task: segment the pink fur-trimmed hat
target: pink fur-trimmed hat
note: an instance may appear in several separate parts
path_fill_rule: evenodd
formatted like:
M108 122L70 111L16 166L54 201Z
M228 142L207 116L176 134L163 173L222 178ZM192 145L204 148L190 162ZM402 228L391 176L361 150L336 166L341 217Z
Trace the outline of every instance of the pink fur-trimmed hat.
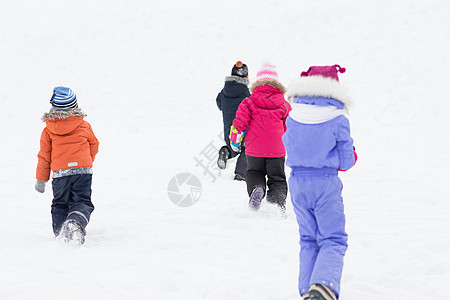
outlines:
M257 73L256 77L256 81L269 80L273 80L279 82L277 70L276 72L276 65L266 64L262 66Z
M347 69L343 68L336 64L337 65L329 66L312 66L307 70L309 71L303 72L301 73L301 77L312 76L319 76L331 78L336 80L339 81L338 75L338 71L340 73L344 73Z

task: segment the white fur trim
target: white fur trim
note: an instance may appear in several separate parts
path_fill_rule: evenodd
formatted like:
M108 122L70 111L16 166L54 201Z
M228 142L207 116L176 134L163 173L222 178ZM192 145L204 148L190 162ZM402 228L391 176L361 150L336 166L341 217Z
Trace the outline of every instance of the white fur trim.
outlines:
M229 82L233 81L247 86L249 85L249 80L248 78L244 78L237 76L234 75L230 76L226 76L225 81L225 82Z
M306 77L302 77L298 78L291 83L288 87L286 95L289 101L292 101L294 97L299 96L309 96L313 97L316 96L335 99L343 103L346 109L351 105L351 99L348 94L347 89L343 86L337 81L333 79L320 76L310 76Z
M343 109L339 109L334 106L321 106L305 104L295 103L291 103L292 109L289 114L290 117L296 121L305 124L318 124L326 122L335 118L338 116L345 114Z

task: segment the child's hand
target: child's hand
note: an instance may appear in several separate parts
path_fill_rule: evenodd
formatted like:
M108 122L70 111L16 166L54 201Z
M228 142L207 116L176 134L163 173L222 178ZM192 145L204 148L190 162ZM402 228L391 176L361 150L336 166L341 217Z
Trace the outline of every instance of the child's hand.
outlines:
M44 193L45 191L45 186L47 182L45 181L43 181L37 180L35 186L35 190L39 192L40 193Z
M232 142L230 142L231 149L235 152L238 153L242 152L241 151L241 146L240 144L236 144Z
M230 145L233 151L236 152L240 152L241 150L241 144L246 132L247 131L242 132L236 128L232 124L230 131L230 137L229 135L230 141Z

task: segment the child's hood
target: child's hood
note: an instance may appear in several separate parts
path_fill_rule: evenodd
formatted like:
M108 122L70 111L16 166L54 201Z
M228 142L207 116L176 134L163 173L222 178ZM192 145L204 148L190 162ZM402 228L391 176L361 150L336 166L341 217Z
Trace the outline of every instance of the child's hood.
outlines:
M249 80L246 78L242 78L238 76L227 76L225 79L225 85L223 91L224 95L229 98L234 98L241 97L244 95L248 95L249 91L248 88Z
M86 115L79 108L75 109L67 110L50 110L50 112L45 112L41 120L46 123L47 129L51 132L58 135L63 135L67 134L71 132L81 125L83 119Z
M346 111L351 105L351 99L346 88L337 81L333 79L329 78L325 78L321 76L312 76L308 77L300 77L293 81L289 86L286 94L288 101L292 102L295 98L300 97L308 98L312 97L317 98L331 98L337 100L342 103ZM318 105L315 102L314 105Z
M282 106L285 101L283 90L272 85L264 84L266 85L261 85L254 88L251 97L252 101L258 106L263 108L272 109Z

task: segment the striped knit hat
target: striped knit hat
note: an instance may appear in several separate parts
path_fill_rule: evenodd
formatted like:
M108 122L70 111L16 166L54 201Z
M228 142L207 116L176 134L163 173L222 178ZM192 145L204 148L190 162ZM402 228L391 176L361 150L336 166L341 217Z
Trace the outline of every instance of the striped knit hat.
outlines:
M279 82L277 70L276 72L276 66L274 65L266 64L262 66L257 73L256 77L256 81L269 80L273 80Z
M53 88L53 94L51 99L50 102L54 108L61 109L67 109L78 108L78 106L76 96L70 88L66 87L60 87L62 86L58 87Z

